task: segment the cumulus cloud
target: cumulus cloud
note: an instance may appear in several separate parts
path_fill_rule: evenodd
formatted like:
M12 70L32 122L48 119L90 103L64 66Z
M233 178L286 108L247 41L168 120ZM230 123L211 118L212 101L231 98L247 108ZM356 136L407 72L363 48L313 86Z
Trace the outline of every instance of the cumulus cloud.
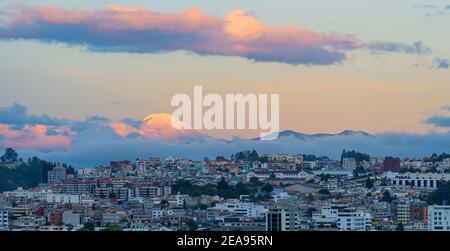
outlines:
M13 126L15 128L22 128L26 124L31 125L35 125L39 124L49 126L58 126L63 125L68 123L68 120L52 118L47 115L29 115L27 111L27 107L17 103L15 103L10 106L4 107L0 107L0 124L5 124Z
M0 147L12 147L18 149L31 149L41 151L45 151L64 150L68 149L71 145L72 141L72 137L65 135L62 131L54 129L50 134L48 126L42 125L26 125L20 130L12 130L11 126L3 124L0 124Z
M375 41L376 42L369 43L365 46L371 50L377 52L397 52L409 54L419 54L417 55L425 54L431 51L431 49L423 44L423 42L419 41L415 42L411 45L402 43L395 42Z
M202 134L195 130L179 129L181 130L176 129L172 127L172 115L165 113L161 113L157 114L152 114L148 116L142 121L138 123L138 121L126 119L119 122L113 122L108 125L119 135L123 137L131 138L136 139L157 139L169 141L189 141L201 139L208 136ZM180 120L178 123L182 123Z
M446 128L450 128L450 105L446 105L441 108L439 113L426 119L424 122L424 123L432 125L437 127Z
M139 128L142 124L143 122L142 121L130 118L125 118L120 121L121 122L125 124L133 127L134 128Z
M65 150L73 145L81 144L92 139L99 140L112 140L116 141L125 138L136 140L140 140L157 139L167 141L190 142L203 140L206 136L194 130L177 130L172 127L172 118L170 114L151 114L141 121L129 118L116 122L106 117L100 116L91 116L83 120L54 119L46 115L28 115L26 106L15 104L5 107L0 107L0 147L13 147L19 149L34 149L40 151Z
M440 58L439 57L435 58L433 62L433 66L440 69L448 69L449 67L449 60L444 58Z
M449 116L445 116L438 115L434 116L433 116L425 120L425 123L431 124L438 127L450 127L450 118Z
M335 33L324 33L298 26L282 27L275 27L260 22L253 14L240 10L233 10L223 19L205 14L201 9L191 8L181 13L163 13L138 7L128 7L110 6L103 10L66 10L56 7L35 7L22 5L9 12L6 23L0 30L0 39L32 39L42 41L52 41L82 45L93 51L143 53L156 53L182 50L204 55L234 56L246 58L253 61L276 62L291 64L322 65L336 64L345 60L347 52L358 49L366 49L379 52L394 52L420 54L430 50L419 41L411 45L403 43L386 41L364 42L350 35Z

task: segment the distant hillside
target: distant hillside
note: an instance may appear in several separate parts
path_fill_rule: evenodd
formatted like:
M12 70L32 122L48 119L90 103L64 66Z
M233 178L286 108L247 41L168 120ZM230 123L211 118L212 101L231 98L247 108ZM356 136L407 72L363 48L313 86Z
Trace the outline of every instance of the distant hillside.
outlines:
M39 159L36 157L30 158L27 162L23 162L19 157L17 153L11 148L7 148L4 153L0 158L0 192L14 190L18 187L30 188L36 186L41 182L46 182L47 176L47 171L52 169L53 164Z
M6 165L0 164L0 192L14 190L18 187L30 188L37 186L41 182L46 182L47 176L47 171L52 170L52 164L34 157L27 162L19 163L16 167L12 168Z
M362 131L345 130L339 133L335 134L320 133L318 134L307 134L301 133L291 130L289 130L279 131L278 138L292 137L301 140L312 140L324 137L348 136L360 135L363 136L370 137L374 135L372 135L366 132ZM252 140L258 140L261 138L255 138Z

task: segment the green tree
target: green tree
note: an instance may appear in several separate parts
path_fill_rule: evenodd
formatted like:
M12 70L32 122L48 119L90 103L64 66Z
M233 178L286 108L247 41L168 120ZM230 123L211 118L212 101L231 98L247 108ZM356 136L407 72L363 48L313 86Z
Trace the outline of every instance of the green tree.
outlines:
M315 198L313 194L309 193L310 194L306 195L305 199L310 202L311 202L315 200Z
M306 213L307 217L311 218L312 217L313 213L317 211L317 209L313 207L309 207L306 211Z
M385 202L390 203L393 201L393 197L391 196L390 192L386 190L386 191L383 192L381 200Z
M266 183L266 185L265 183L261 189L263 192L267 193L271 193L273 191L273 187L270 183Z
M8 163L16 163L18 159L19 155L17 153L14 149L7 147L9 148L6 148L4 153L3 156L0 157L1 161L1 162Z
M330 191L327 189L321 189L317 192L320 194L325 195L330 195Z
M249 181L250 184L253 185L259 186L263 184L262 183L257 177L251 177Z
M191 231L196 231L198 229L198 225L197 222L191 219L187 219L185 222L185 223L187 226L190 232Z
M90 222L85 222L83 228L84 231L95 231L95 224L93 222L89 221Z
M226 182L224 177L223 176L219 182L218 181L217 187L220 192L220 190L224 190L228 189L229 186L227 182Z
M450 181L446 182L441 181L437 189L429 194L428 198L428 202L430 205L434 204L441 205L450 203Z
M114 224L108 223L102 231L110 231L108 232L115 231L121 231L123 230L121 226L117 224Z
M169 202L166 200L162 200L160 204L160 207L163 208L167 208L169 206Z
M374 187L374 180L369 177L366 179L366 183L365 185L367 189L370 189Z
M111 199L115 199L116 197L115 191L114 193L112 190L109 194L109 198Z

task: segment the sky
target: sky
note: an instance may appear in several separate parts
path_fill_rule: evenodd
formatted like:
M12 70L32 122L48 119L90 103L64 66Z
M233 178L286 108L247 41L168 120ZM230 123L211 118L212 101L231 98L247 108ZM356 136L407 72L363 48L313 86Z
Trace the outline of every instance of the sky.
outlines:
M202 147L212 145L210 138L253 137L259 133L251 131L176 132L167 127L167 117L174 109L170 104L171 97L178 93L193 94L193 85L202 85L205 93L276 93L280 94L280 130L293 130L305 133L338 133L344 130L361 130L386 139L400 134L404 142L428 142L419 150L393 144L391 140L383 140L384 149L367 148L377 154L418 155L433 151L450 151L448 144L433 140L440 137L449 142L450 106L450 35L445 33L450 25L450 0L422 1L400 0L363 1L359 0L331 1L266 1L262 0L228 1L97 1L89 0L67 1L30 0L26 1L0 1L0 148L12 146L28 154L38 154L54 160L59 158L75 164L88 165L102 163L107 159L108 152L101 158L93 157L94 153L74 153L77 147L84 148L94 141L99 145L123 141L144 148L138 155L154 154L152 146L161 142L183 147L198 143L198 157L203 153ZM302 145L304 151L330 153L331 149ZM339 147L365 146L348 139ZM219 144L214 153L227 150ZM135 158L130 151L122 157ZM209 138L203 140L203 134L208 134Z

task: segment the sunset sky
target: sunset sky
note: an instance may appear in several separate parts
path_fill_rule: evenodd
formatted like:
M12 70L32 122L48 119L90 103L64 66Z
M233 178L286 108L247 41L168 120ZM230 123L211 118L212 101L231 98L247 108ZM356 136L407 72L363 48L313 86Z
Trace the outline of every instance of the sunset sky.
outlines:
M26 149L67 149L80 139L73 125L97 118L121 136L119 130L141 134L152 133L152 129L126 129L127 123L121 120L142 121L151 114L171 113L174 109L170 104L171 97L178 93L192 94L194 85L202 85L205 93L280 93L280 123L282 131L288 129L306 133L337 133L344 130L362 130L373 134L398 133L426 135L436 133L448 134L450 127L450 32L450 0L427 1L397 0L366 1L356 0L334 1L272 1L266 0L228 1L176 1L168 0L152 1L95 1L89 0L67 1L32 0L20 2L0 0L0 116L0 148L9 144ZM212 136L229 137L235 135L250 137L256 133L234 131L230 132L209 132ZM38 145L48 143L52 147Z

